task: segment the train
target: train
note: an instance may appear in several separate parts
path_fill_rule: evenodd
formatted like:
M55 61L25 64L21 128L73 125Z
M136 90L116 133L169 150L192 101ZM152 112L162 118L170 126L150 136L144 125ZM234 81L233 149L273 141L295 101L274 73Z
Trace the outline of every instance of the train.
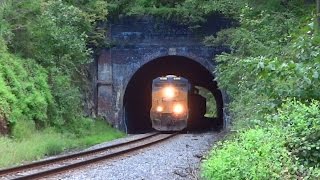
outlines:
M206 103L205 98L197 94L197 91L186 78L173 75L168 75L155 78L152 82L152 105L150 111L150 117L152 124L152 128L153 128L159 131L180 131L186 129L195 122L194 119L198 119L204 116L205 111L206 107Z

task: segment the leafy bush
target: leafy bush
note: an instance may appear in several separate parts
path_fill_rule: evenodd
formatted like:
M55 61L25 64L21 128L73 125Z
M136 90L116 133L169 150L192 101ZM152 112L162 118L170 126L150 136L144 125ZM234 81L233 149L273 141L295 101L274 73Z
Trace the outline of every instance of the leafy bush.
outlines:
M84 117L82 106L82 92L87 77L85 64L91 61L90 57L91 49L87 46L96 47L104 45L104 31L98 28L98 21L105 20L107 13L105 0L88 1L36 0L2 0L0 6L0 130L7 129L8 122L10 133L8 137L0 137L0 154L7 154L0 157L0 166L6 166L37 159L42 158L46 155L53 155L69 149L84 147L124 136L121 132L115 130L105 123Z
M77 7L83 11L86 19L91 23L90 27L87 33L86 34L88 35L87 44L88 47L97 49L108 46L106 42L106 27L102 24L107 20L108 16L108 7L109 1L105 0L92 0L88 1L68 0L63 0L63 2L65 2L76 7Z
M87 19L85 19L84 13L79 9L73 6L66 5L60 0L56 1L50 1L44 4L45 8L41 11L38 19L32 23L31 30L35 38L33 41L34 52L32 54L32 58L36 59L39 63L45 67L53 67L61 69L64 72L73 72L80 65L88 62L89 51L86 47L86 36L85 32L89 30L90 24Z
M68 129L68 124L81 123L81 119L83 115L81 107L81 95L78 87L71 83L71 77L67 75L63 75L59 73L55 73L51 72L52 73L51 80L51 87L53 94L55 98L55 104L50 111L50 117L52 120L51 125L59 128L63 128Z
M284 103L278 111L278 113L269 117L269 124L272 126L282 127L282 133L286 139L286 146L291 153L298 158L299 162L303 165L314 167L318 166L320 161L320 103L319 101L313 101L309 104L305 104L295 100Z
M316 34L312 33L314 29L308 25L312 22L310 17L303 17L302 19L300 14L295 14L297 10L287 10L283 12L277 11L271 11L266 8L261 11L249 6L245 6L241 14L241 27L223 30L216 36L207 37L206 43L210 45L218 45L229 46L233 52L221 55L216 58L218 65L216 73L218 82L220 87L227 90L228 94L231 98L230 109L235 124L247 124L246 127L254 126L264 120L264 114L269 113L273 113L282 103L282 99L289 97L304 101L311 99L320 99L320 94L317 88L320 84L318 72L319 70L320 50L317 45L319 41Z
M261 129L252 129L247 131L240 133L236 139L231 141L226 141L217 148L212 151L208 160L205 160L203 164L203 172L202 176L206 179L283 179L291 179L296 178L292 168L296 165L291 159L289 151L286 150L285 145L285 139L278 135L280 130L268 131Z
M0 109L4 114L9 122L9 126L12 128L19 121L30 121L34 123L38 127L43 127L47 124L48 118L48 106L53 103L52 100L52 96L47 80L47 74L45 70L31 60L26 61L14 56L7 53L2 53L0 56L0 86L1 88L0 93L1 105Z
M62 131L68 131L75 132L79 135L83 131L76 128L83 128L87 123L82 112L82 92L86 84L87 72L84 65L91 61L90 57L91 49L87 47L87 43L98 39L92 35L101 32L95 29L99 20L105 18L107 14L105 1L101 0L86 2L82 1L80 2L76 1L30 0L21 1L13 0L6 0L4 5L0 7L0 44L8 45L8 52L0 56L0 70L1 68L0 80L3 96L0 95L1 102L0 113L6 115L11 129L21 120L33 121L38 129L42 127L52 126ZM6 52L6 46L0 48L0 52ZM18 58L17 55L10 55L10 53L17 54L23 58ZM96 8L100 12L93 12Z
M246 91L240 95L235 99L231 102L229 103L227 108L230 110L230 115L233 117L232 124L231 128L236 131L253 128L257 126L265 126L265 114L267 113L271 113L275 112L275 105L271 99L268 96L264 95L258 95L253 91Z
M312 25L312 13L315 9L307 6L298 1L271 1L267 3L261 3L257 0L253 0L243 7L239 17L240 27L220 31L216 36L207 37L205 41L209 45L221 45L230 47L232 53L220 55L216 58L218 65L216 73L219 86L226 89L231 98L229 106L233 121L233 129L241 133L233 140L227 142L220 146L215 147L210 157L203 165L203 177L210 179L319 179L320 146L319 111L319 102L313 99L320 99L320 94L318 88L320 86L319 75L320 52L319 45L319 34L315 34L315 29ZM258 152L265 152L268 156L256 156ZM250 162L250 157L256 159ZM272 148L268 149L269 144ZM294 100L285 100L289 98ZM275 166L271 162L275 162Z

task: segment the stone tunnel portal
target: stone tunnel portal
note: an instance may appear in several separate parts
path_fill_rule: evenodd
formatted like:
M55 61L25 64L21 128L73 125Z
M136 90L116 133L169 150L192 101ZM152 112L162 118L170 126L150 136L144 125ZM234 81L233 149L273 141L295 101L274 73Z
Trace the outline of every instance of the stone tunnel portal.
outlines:
M217 118L214 119L214 126L219 127L223 127L223 100L221 92L218 88L216 83L214 80L214 75L205 67L196 61L192 59L181 56L164 56L151 61L142 66L133 76L130 80L125 91L123 100L124 112L124 119L127 133L138 133L152 131L151 122L149 117L149 113L151 106L151 100L152 80L159 76L174 75L187 78L192 85L203 87L209 90L213 95L215 97L217 113Z

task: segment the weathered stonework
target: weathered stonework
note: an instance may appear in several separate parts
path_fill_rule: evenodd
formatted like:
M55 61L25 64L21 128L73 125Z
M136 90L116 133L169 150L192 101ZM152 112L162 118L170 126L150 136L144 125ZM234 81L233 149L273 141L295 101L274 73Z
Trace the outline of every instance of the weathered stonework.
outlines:
M109 32L108 38L112 41L113 47L109 49L103 49L100 54L99 58L96 59L96 67L97 75L95 81L96 82L95 91L97 93L96 100L96 106L97 114L104 117L117 128L123 129L124 125L124 117L123 100L126 88L130 80L137 70L147 63L158 58L172 55L185 57L193 60L199 63L212 73L215 68L215 64L212 60L216 54L221 53L224 49L204 46L202 42L203 36L217 32L227 24L227 20L217 17L213 24L207 25L212 27L208 29L202 29L195 31L191 31L188 27L169 22L161 21L157 21L151 18L143 18L126 18L115 21L111 23L108 30Z

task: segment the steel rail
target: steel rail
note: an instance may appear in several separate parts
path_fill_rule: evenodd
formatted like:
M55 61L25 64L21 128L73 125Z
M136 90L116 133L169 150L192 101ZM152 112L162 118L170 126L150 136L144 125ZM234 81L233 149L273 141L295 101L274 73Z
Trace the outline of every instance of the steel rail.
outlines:
M135 147L123 150L109 154L94 158L75 163L60 167L47 170L24 176L19 177L13 179L18 180L22 179L25 180L34 179L47 177L47 176L60 173L68 170L98 162L122 155L124 155L127 153L141 149L161 142L173 137L177 135L179 133L175 133L173 134L169 134L163 138L146 143Z
M157 132L156 133L152 133L151 135L144 136L144 137L129 141L112 145L107 146L100 148L95 149L81 152L68 155L62 156L55 158L39 161L23 165L5 169L0 170L0 177L4 175L12 174L20 171L24 171L28 170L32 168L38 167L54 163L67 160L72 159L86 155L97 153L103 151L109 150L110 149L119 147L127 145L150 138L159 134L161 133Z

